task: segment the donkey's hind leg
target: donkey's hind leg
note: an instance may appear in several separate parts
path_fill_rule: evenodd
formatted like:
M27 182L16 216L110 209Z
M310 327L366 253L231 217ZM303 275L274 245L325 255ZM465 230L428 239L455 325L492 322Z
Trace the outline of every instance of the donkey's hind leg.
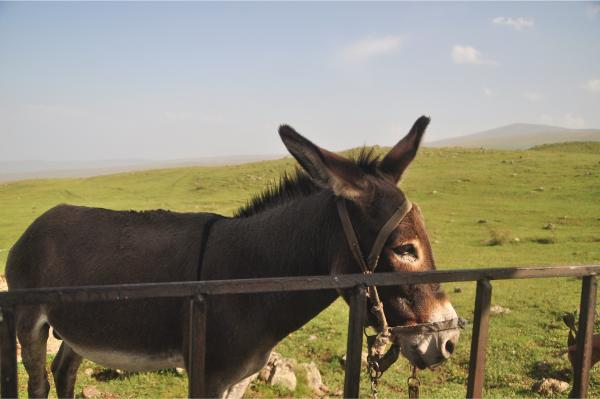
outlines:
M82 361L82 357L76 353L63 341L57 354L52 363L51 368L53 375L58 398L74 398L74 390L77 372L78 369Z
M41 306L24 306L17 309L17 322L16 324L17 334L21 347L22 361L28 375L28 396L31 398L47 398L50 387L47 377L46 366L46 347L49 327L46 322L44 313Z

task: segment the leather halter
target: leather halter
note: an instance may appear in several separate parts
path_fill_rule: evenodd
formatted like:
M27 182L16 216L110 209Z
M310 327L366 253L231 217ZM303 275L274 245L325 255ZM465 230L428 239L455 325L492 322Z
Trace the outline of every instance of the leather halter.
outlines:
M456 318L442 321L405 326L399 326L389 327L376 286L367 286L367 293L372 305L370 310L375 316L378 322L376 335L367 335L368 354L367 359L373 397L377 397L377 381L381 376L398 358L400 354L400 347L395 337L406 335L438 333L442 331L464 328L467 321L461 318ZM378 233L367 258L363 256L355 231L351 222L345 200L341 197L336 200L337 209L347 243L355 260L364 274L373 274L378 265L379 259L384 246L391 233L413 208L411 202L405 197L404 202L398 207L381 228ZM418 397L419 380L416 376L416 367L413 365L413 375L408 379L410 397ZM392 344L386 353L386 349L391 340Z
M367 258L363 256L356 234L351 221L349 215L345 200L341 197L336 200L337 209L346 239L352 254L364 274L373 274L378 265L378 262L385 243L392 232L411 210L412 206L411 202L405 197L404 201L389 218L379 231ZM371 312L376 316L378 323L377 329L381 332L387 332L389 328L385 315L382 304L375 286L367 286L367 292L372 304Z

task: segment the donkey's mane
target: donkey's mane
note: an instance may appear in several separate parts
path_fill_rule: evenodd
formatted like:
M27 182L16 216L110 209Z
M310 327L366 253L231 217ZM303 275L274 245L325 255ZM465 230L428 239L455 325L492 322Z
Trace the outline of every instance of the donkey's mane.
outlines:
M240 208L234 213L234 217L248 217L289 202L300 197L305 197L324 189L318 185L302 170L297 168L291 173L285 172L279 177L279 182L275 184L269 184L264 191L252 197L244 206ZM375 174L377 170L380 160L378 155L373 148L362 147L357 154L351 156L351 160L366 174Z

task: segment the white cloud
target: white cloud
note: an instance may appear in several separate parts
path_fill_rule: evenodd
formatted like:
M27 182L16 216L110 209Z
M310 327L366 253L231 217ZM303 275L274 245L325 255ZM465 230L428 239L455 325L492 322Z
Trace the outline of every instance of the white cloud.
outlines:
M399 50L404 42L404 37L397 35L386 35L388 36L374 37L360 40L353 43L346 47L342 51L342 55L347 61L354 62L364 62L374 57L391 54Z
M594 93L600 93L600 79L589 79L582 87L587 90Z
M532 18L518 17L509 17L499 16L492 19L492 23L496 25L501 25L508 26L518 31L525 29L533 28L534 24L534 20Z
M492 60L484 59L479 51L473 47L469 46L455 45L452 49L451 55L454 63L459 64L496 64L496 62Z
M584 127L585 123L584 119L580 116L569 113L567 113L563 118L563 123L565 127L578 129Z
M483 89L483 93L488 97L491 97L493 95L493 91L489 88L488 87L484 87Z
M525 92L524 91L523 96L526 100L533 102L537 102L540 101L544 98L542 94L535 92Z

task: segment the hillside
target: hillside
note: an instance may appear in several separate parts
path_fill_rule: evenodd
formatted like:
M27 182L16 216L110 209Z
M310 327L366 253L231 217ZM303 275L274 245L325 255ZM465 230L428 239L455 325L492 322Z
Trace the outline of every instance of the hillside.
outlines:
M191 166L213 166L234 165L281 158L283 154L259 154L255 155L221 156L205 157L190 159L162 160L163 161L134 159L128 160L69 161L0 161L0 182L16 181L26 179L81 177L87 177L133 171L152 169Z
M557 154L547 151L500 151L457 149L432 149L424 148L420 153L401 185L412 199L421 203L430 224L441 242L443 265L465 265L465 257L452 257L453 248L464 247L463 236L482 235L481 226L471 226L465 222L456 222L468 229L457 235L456 227L443 222L451 212L458 221L475 211L471 218L491 218L500 209L510 210L509 217L517 222L511 227L518 234L531 227L523 224L535 217L537 225L552 222L552 212L542 212L539 207L556 212L554 218L567 214L574 203L581 203L573 213L589 212L588 216L598 216L589 206L600 192L598 154L565 153ZM47 209L59 203L68 203L119 209L145 209L162 208L180 211L207 211L229 214L269 183L275 181L283 170L294 166L291 158L223 167L192 167L131 172L87 178L31 180L0 184L0 270L3 269L7 251L18 236L33 219ZM504 259L504 264L520 264L531 256L517 253L513 249L509 257ZM557 251L556 263L571 262L572 258L568 254ZM599 257L580 260L584 262L600 261ZM583 231L576 229L569 233L576 236ZM470 265L485 265L485 261L481 260ZM548 263L544 258L538 258L539 263ZM545 187L543 192L534 191L541 186ZM508 221L504 220L501 224L508 226ZM598 222L592 218L594 227Z
M600 264L600 219L597 202L600 192L600 156L596 153L539 150L525 151L506 151L471 149L436 149L424 148L400 184L410 199L422 208L437 264L440 269L474 267L547 265L552 264ZM192 167L134 172L88 178L32 180L0 184L0 269L3 270L8 250L23 231L38 215L56 204L67 203L121 209L144 209L163 208L178 211L209 211L230 215L249 198L277 179L281 172L293 168L294 162L289 158L223 167ZM540 397L531 391L531 385L541 378L553 377L567 381L571 377L568 360L561 354L566 342L566 330L561 321L562 313L578 308L580 282L575 278L493 282L494 290L492 303L511 309L511 314L491 316L485 394L490 397ZM315 361L332 395L343 386L341 360L345 352L347 306L340 300L281 343L276 349L285 356L294 357L300 362ZM86 385L94 385L107 397L182 397L186 395L186 379L169 373L136 373L108 381L97 380L84 373L85 368L99 368L86 360L79 371L76 393ZM420 372L423 397L464 397L468 366L470 328L465 328L453 359L435 370ZM379 387L381 397L406 397L405 384L409 369L406 361L400 360L384 375ZM444 286L460 316L472 320L475 283L455 283ZM312 394L301 381L296 393L277 391L263 384L253 384L247 397L306 397ZM591 397L600 397L600 367L592 370ZM368 396L368 382L362 374L362 396ZM26 387L26 379L22 373L19 380L22 396ZM498 245L489 245L492 237L498 238Z
M570 129L552 126L520 123L522 124L513 124L473 134L435 141L427 144L430 147L457 147L499 149L526 149L537 145L564 142L583 141L600 141L600 129Z
M531 148L529 150L537 151L560 152L585 153L600 155L600 140L595 142L570 142L547 144L538 145Z

